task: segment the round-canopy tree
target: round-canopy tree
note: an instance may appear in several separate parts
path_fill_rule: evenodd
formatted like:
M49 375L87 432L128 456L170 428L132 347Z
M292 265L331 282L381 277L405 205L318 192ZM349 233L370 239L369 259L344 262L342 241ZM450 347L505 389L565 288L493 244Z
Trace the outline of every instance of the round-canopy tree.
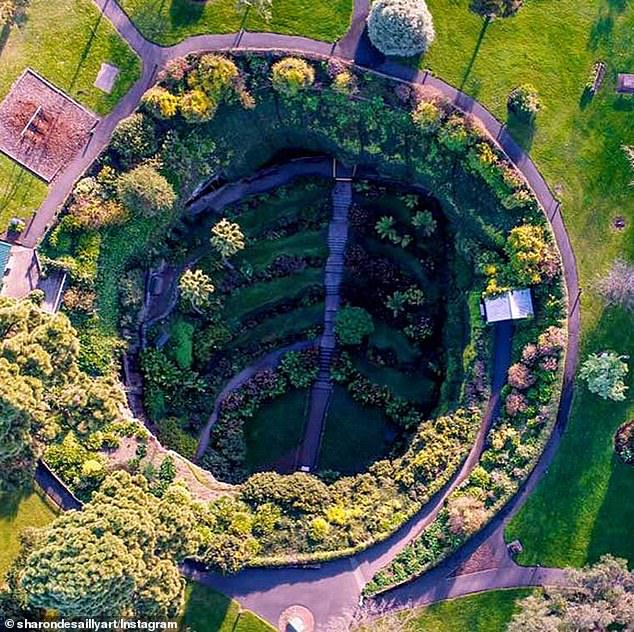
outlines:
M580 373L581 380L586 381L589 390L603 398L615 401L625 401L627 388L624 382L624 378L627 374L629 369L625 357L610 351L590 355L582 365Z
M165 178L151 164L142 164L133 170L121 175L117 183L117 192L122 203L133 213L137 212L149 217L168 212L172 209L176 198L173 188Z
M422 53L427 50L435 38L435 33L432 16L424 0L379 0L373 4L368 20L368 34L373 45L385 55L393 55L407 57Z

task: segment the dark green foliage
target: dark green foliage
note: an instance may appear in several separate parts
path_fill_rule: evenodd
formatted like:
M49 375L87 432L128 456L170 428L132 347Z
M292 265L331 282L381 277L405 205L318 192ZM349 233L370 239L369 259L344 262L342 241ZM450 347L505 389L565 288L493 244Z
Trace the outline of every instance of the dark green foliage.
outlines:
M128 168L151 157L157 152L158 148L154 123L150 118L138 112L122 120L115 129L111 141L111 147L116 153L124 168Z
M169 213L172 209L176 200L176 196L172 187L169 183L155 168L148 164L143 164L121 175L117 183L117 193L124 206L132 213L151 217Z
M171 334L169 346L169 354L181 369L189 369L193 361L193 340L195 328L191 323L181 319L177 319L173 324L171 328Z
M471 0L470 5L470 9L474 12L479 14L486 18L499 17L506 17L514 15L523 6L523 0Z
M368 336L374 331L374 324L371 315L364 309L360 307L347 306L340 309L337 314L336 325L336 332L339 342L343 345L358 345Z

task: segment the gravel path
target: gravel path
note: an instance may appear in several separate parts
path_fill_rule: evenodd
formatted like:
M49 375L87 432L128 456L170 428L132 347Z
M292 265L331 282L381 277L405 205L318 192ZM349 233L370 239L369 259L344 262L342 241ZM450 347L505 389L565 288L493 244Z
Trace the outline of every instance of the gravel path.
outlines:
M76 181L105 147L116 124L136 108L143 93L153 82L158 69L168 60L192 52L216 50L276 50L321 58L337 55L371 72L402 81L434 86L459 107L481 119L487 130L522 173L542 205L551 224L562 258L571 311L568 322L569 339L564 372L564 383L556 427L537 466L521 490L481 533L475 536L453 556L431 572L392 595L398 608L413 600L422 603L481 590L556 581L561 572L556 569L522 569L516 566L473 574L450 580L446 579L460 560L466 559L488 538L495 537L494 547L504 546L502 535L505 522L516 512L536 485L555 454L569 415L573 394L574 375L578 357L580 315L578 282L575 259L557 202L529 156L511 137L501 123L479 103L440 79L385 59L368 45L362 24L369 5L368 0L356 0L351 31L335 45L304 38L267 33L250 33L193 37L171 48L162 48L145 40L114 0L93 0L143 60L142 76L111 113L100 122L83 154L64 169L51 184L47 197L20 243L32 249L41 240ZM450 489L446 488L419 515L385 542L357 556L326 564L317 569L251 569L234 576L225 577L201 572L193 566L184 567L187 574L236 598L269 620L276 622L280 612L293 603L304 603L313 608L321 630L328 618L351 611L365 582L421 531L441 505ZM510 350L510 333L499 326L496 332L495 382L508 366L498 360ZM459 476L451 483L455 485L465 473L465 467L475 464L485 435L482 428L478 439ZM500 396L494 390L485 426L491 421Z

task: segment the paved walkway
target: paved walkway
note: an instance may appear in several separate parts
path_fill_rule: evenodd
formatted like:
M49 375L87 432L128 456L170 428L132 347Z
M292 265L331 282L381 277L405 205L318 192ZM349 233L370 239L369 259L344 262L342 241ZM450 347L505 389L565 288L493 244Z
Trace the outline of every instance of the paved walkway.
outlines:
M562 257L571 313L568 322L569 341L564 372L564 383L556 427L537 466L521 490L484 530L469 541L457 554L425 576L439 578L450 574L452 563L474 551L474 546L495 534L501 537L505 522L518 509L535 486L556 452L570 411L579 340L579 291L575 259L557 202L531 159L496 119L481 104L440 79L385 59L368 45L362 22L370 4L367 0L356 0L351 31L335 46L305 38L266 33L251 33L201 36L188 39L170 48L162 48L145 40L114 0L93 0L122 36L143 60L143 74L113 111L100 122L83 154L66 167L49 187L49 193L20 243L31 249L39 243L74 184L106 145L116 124L136 108L143 93L153 82L157 71L167 60L193 52L217 50L276 50L324 59L336 55L369 71L395 80L433 86L460 108L477 116L501 148L522 173L542 205L551 225ZM384 543L354 557L324 565L318 569L252 569L231 577L223 577L186 567L186 571L195 578L241 600L246 605L274 623L289 603L309 603L318 618L318 629L322 629L328 618L350 610L355 604L362 587L372 574L390 560L433 519L446 495L468 472L464 468L476 462L485 435L483 427L464 467L452 483L413 520ZM526 570L499 574L486 573L470 580L461 580L462 588L450 589L453 596L469 591L499 587L501 583L527 581ZM511 338L503 339L499 328L496 332L496 355L506 353ZM499 403L499 393L494 393L484 427L491 422L491 407ZM429 588L421 584L418 595L424 600ZM497 363L493 366L498 377L507 367ZM438 595L450 594L445 590L438 589ZM537 572L533 577L549 580Z

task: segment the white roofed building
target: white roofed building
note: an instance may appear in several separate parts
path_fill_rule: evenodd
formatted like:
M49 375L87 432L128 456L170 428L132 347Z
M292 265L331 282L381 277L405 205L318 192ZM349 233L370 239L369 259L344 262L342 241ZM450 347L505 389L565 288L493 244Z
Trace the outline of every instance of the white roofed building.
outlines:
M533 317L534 313L530 289L520 289L507 292L494 298L484 299L482 306L483 315L487 323L491 323L509 320L516 320L529 318Z

